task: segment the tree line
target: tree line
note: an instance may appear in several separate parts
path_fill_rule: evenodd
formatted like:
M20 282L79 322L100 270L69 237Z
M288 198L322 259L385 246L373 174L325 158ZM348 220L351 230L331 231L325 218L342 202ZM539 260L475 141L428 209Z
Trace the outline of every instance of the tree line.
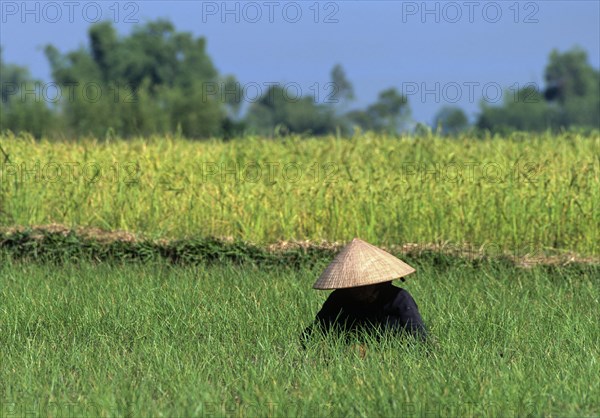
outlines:
M32 78L26 68L4 62L0 48L0 77L1 87L0 130L18 132L26 131L37 137L105 136L110 133L124 137L157 134L175 134L190 138L222 137L227 138L246 134L277 135L296 133L316 135L349 134L357 129L394 134L412 129L409 99L394 86L381 91L375 102L363 109L350 109L355 96L353 86L339 64L331 70L328 103L321 103L310 95L291 98L284 85L272 84L246 107L243 88L233 75L220 75L206 51L206 39L177 31L171 21L157 20L138 26L128 36L119 36L110 22L93 24L88 31L88 45L63 54L50 44L44 50L51 67L53 83L43 83ZM541 90L530 84L505 95L501 106L480 102L480 112L472 126L463 110L454 106L442 107L432 122L433 128L445 134L457 134L467 130L496 132L557 130L563 128L578 127L596 129L600 128L600 72L590 65L585 51L576 48L565 52L552 51L544 72L545 88Z

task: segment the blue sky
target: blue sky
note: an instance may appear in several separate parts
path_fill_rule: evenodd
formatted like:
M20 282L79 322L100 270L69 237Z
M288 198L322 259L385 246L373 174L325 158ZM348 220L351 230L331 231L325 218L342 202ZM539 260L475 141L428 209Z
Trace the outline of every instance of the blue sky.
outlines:
M27 2L1 0L0 39L6 62L27 66L35 77L50 82L50 69L43 52L44 45L51 43L64 52L87 44L87 30L91 22L101 19L113 21L121 34L128 34L136 22L143 23L160 17L170 19L179 30L206 37L208 53L221 73L235 75L248 90L265 87L271 82L287 83L291 96L299 89L304 94L319 93L318 102L327 102L329 74L334 64L341 63L355 88L356 100L349 108L364 107L375 100L379 91L393 86L408 96L415 121L430 123L436 113L443 105L459 105L474 119L481 100L499 104L505 95L499 88L519 87L531 82L543 88L543 73L550 51L554 48L564 51L575 46L585 49L593 66L600 68L600 5L599 1L391 1L286 2L272 1L241 2L203 1L105 1L89 2L85 1Z

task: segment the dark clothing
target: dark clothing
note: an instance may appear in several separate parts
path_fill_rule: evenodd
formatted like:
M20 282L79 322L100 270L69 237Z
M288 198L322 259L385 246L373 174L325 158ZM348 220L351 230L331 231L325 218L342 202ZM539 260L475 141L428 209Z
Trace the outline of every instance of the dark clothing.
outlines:
M304 333L304 337L308 337L315 327L320 327L324 332L334 328L348 332L363 330L398 331L404 331L424 341L426 338L427 332L416 303L408 291L392 285L392 282L381 284L380 290L375 300L368 302L355 301L346 289L337 289L332 292L317 315L314 324L307 328Z

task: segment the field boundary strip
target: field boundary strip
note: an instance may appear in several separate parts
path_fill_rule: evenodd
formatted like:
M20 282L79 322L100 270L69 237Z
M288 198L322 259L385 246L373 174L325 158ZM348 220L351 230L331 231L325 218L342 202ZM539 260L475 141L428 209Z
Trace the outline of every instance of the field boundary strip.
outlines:
M197 237L174 239L151 239L141 234L120 230L105 230L93 227L70 227L55 223L46 225L0 227L0 251L18 259L56 260L90 258L99 261L126 259L139 259L164 258L179 263L210 262L221 261L250 262L263 265L286 265L313 264L333 256L347 243L336 241L281 241L264 245L226 237ZM380 246L390 253L415 259L438 257L457 259L476 263L487 260L498 260L505 261L520 267L530 267L538 265L555 266L567 266L571 264L583 264L600 265L600 257L579 255L573 252L550 249L539 252L516 255L507 252L491 255L482 247L478 249L467 244L455 245L448 243L406 243L399 245Z

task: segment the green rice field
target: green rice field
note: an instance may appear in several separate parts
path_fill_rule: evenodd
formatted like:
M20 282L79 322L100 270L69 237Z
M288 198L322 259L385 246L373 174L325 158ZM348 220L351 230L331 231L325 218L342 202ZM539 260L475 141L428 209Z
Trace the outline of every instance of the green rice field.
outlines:
M8 134L0 136L0 366L0 417L292 417L438 417L600 416L600 207L600 135L566 133L484 138L390 137L364 133L351 138L248 138L194 142L179 138L91 139L53 142ZM313 290L311 286L342 244L356 236L390 250L417 269L402 285L414 296L431 337L427 343L387 336L378 342L367 336L357 336L349 342L337 335L316 335L302 348L299 334L311 323L329 292Z
M591 417L600 415L600 335L599 320L600 270L598 266L522 269L491 262L475 267L457 263L444 266L417 262L417 271L403 285L414 297L433 337L430 344L416 345L406 340L363 341L364 353L333 335L313 338L304 351L299 344L299 334L311 321L328 293L310 289L327 259L311 268L292 269L284 267L265 269L252 265L174 266L161 262L142 264L102 263L28 264L4 258L0 268L0 344L3 350L0 371L2 416L215 416L219 417L284 416L338 417L345 416L554 416Z
M473 138L411 137L396 138L366 134L347 139L292 138L277 140L249 137L227 142L219 141L196 142L170 138L101 141L85 139L74 142L36 142L27 138L0 137L0 143L9 157L0 167L0 226L33 225L55 223L132 231L154 238L208 236L230 237L264 244L283 240L348 241L357 235L375 245L446 242L512 252L554 249L597 255L600 230L600 134L584 136L567 133L497 137L479 140Z

